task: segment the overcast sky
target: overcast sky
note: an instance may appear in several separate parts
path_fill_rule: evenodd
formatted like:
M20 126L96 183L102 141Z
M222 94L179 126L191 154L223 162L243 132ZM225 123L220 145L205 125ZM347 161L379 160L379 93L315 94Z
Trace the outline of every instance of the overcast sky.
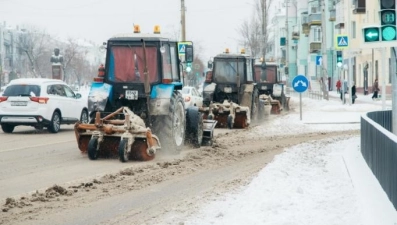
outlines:
M68 0L64 1L50 0L0 0L0 21L6 21L8 25L13 26L25 24L35 25L51 34L64 38L72 37L85 38L99 44L115 34L120 33L132 32L133 24L140 24L142 33L152 32L155 24L160 25L163 33L174 35L180 33L181 25L180 0ZM254 0L185 0L186 12L186 38L200 45L206 51L201 55L204 60L221 52L227 47L236 52L241 48L238 44L239 36L236 29L253 13Z

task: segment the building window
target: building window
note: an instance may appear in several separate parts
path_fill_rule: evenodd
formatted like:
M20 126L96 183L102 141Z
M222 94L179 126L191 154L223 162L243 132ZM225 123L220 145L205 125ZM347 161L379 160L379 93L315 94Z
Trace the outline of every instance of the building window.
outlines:
M356 22L354 21L352 21L352 35L351 33L352 37L352 38L356 38Z
M312 37L314 42L321 42L322 40L322 34L321 29L320 27L316 27L311 31L313 31L313 35Z

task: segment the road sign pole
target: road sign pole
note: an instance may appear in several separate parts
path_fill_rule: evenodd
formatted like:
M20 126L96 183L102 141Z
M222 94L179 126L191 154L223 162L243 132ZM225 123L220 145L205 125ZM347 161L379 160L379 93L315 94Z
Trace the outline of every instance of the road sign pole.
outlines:
M300 99L300 120L302 120L302 93L299 93Z

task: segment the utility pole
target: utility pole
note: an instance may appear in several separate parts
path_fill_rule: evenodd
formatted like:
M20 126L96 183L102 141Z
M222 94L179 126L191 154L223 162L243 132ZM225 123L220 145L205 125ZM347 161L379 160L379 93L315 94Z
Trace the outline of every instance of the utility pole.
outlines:
M185 0L181 0L181 25L182 29L181 27L182 35L181 33L182 37L181 36L182 40L182 41L186 41L186 31L185 24L186 26L185 21L185 10L186 12L185 4Z
M265 0L261 0L263 1L260 1L261 6L262 20L261 28L262 32L262 39L263 43L262 50L262 56L264 60L265 61L267 43L266 42L266 36L267 30L266 32L267 21L267 17L266 13L267 5L266 7L267 1Z
M327 67L327 38L326 40L327 34L326 17L325 15L326 11L325 0L322 0L322 6L321 4L322 12L322 23L321 21L322 27L321 26L322 32L322 42L321 46L322 54L322 58L320 67L321 69L323 80L323 85L322 83L323 89L323 98L327 100L329 100L328 84Z

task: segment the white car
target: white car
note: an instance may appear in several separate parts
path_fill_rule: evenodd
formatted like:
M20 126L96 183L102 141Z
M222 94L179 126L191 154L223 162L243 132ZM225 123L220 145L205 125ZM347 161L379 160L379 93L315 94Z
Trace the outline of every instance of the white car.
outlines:
M88 123L88 116L87 101L82 98L81 94L75 92L63 81L54 79L36 78L22 78L20 79L12 80L7 86L0 98L0 122L3 132L8 133L12 133L15 127L21 125L28 126L32 126L37 129L41 129L47 127L50 132L57 133L60 129L60 124L73 124L80 120L82 123Z
M185 105L186 107L193 106L202 107L203 103L203 99L201 94L199 93L195 87L190 86L186 86L182 88L181 92L184 99Z

